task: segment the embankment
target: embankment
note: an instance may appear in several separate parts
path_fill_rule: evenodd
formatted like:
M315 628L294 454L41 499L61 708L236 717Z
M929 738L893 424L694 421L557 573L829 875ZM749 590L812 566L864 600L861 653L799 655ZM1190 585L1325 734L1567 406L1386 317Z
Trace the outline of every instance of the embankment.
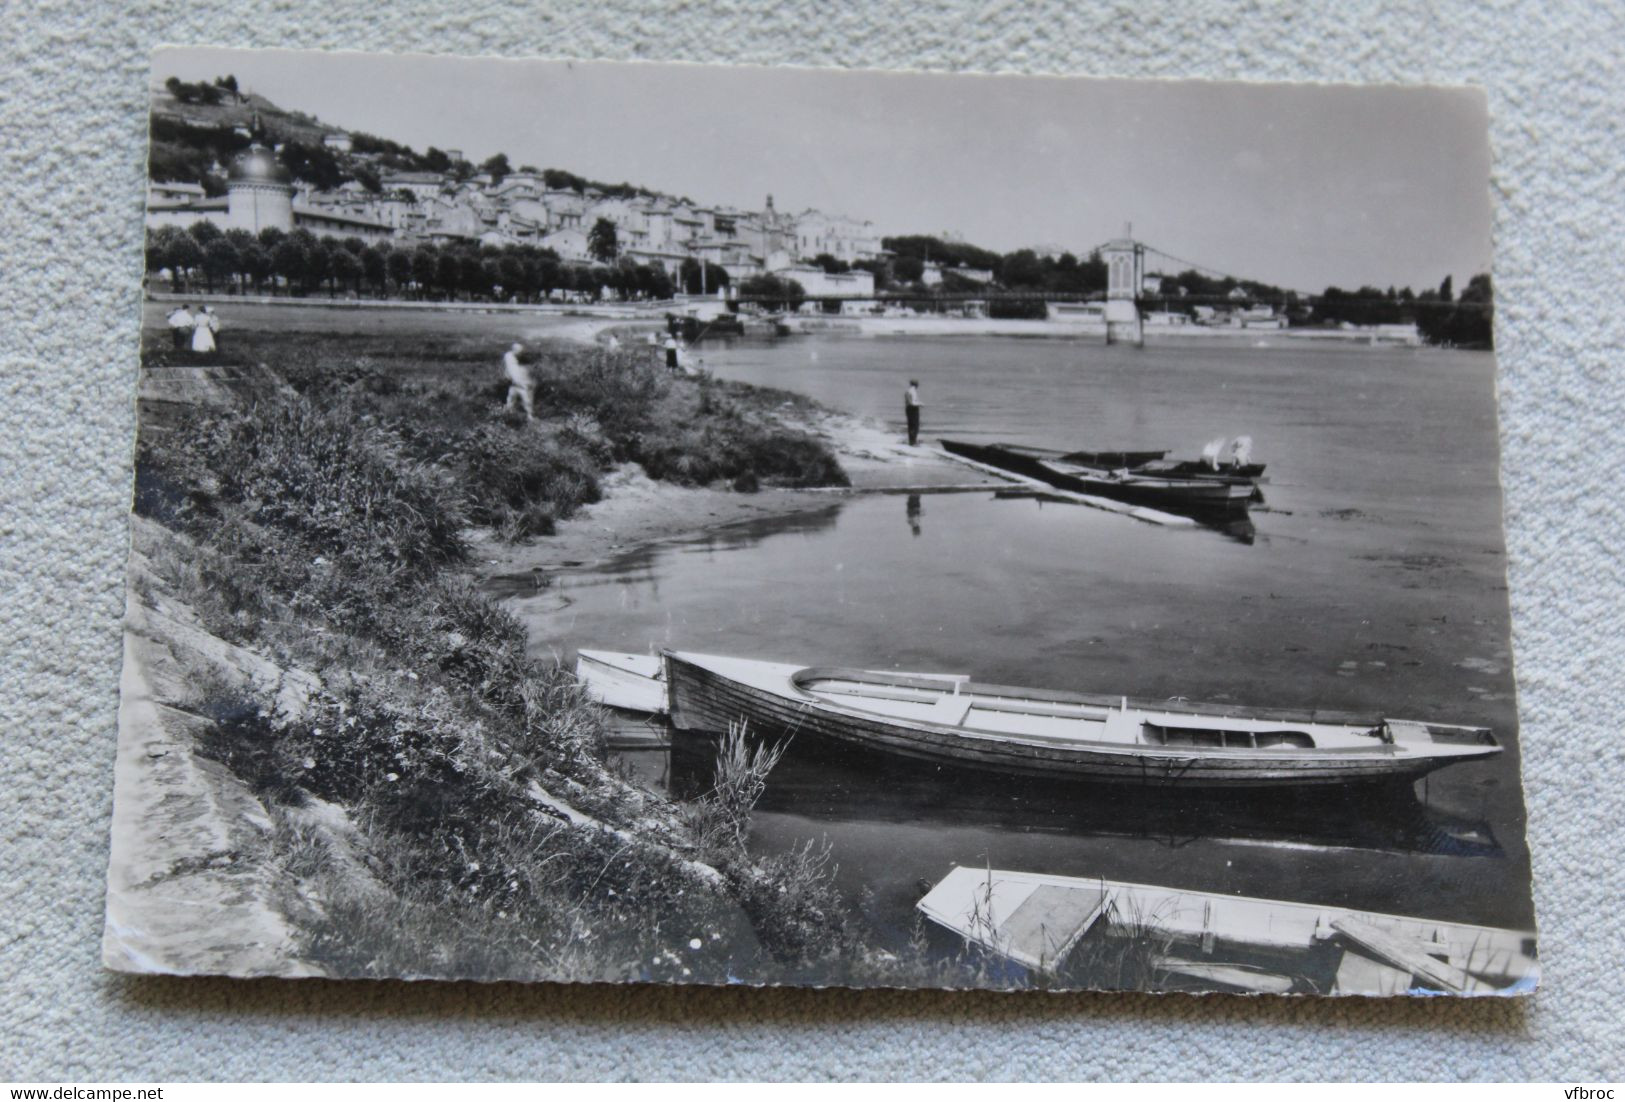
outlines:
M114 969L179 973L700 982L781 982L815 972L822 982L917 983L925 966L880 953L836 892L816 850L760 860L744 851L741 831L710 831L706 801L684 808L626 782L606 765L604 719L564 671L529 660L521 627L475 588L470 530L538 538L605 496L637 514L632 462L660 495L677 481L684 510L699 496L796 502L851 481L820 434L822 413L792 396L700 380L665 380L636 358L588 348L549 353L537 367L546 414L534 424L501 415L483 344L235 331L227 364L197 364L149 346L141 382L141 424L105 958ZM871 460L891 470L908 464L880 448Z

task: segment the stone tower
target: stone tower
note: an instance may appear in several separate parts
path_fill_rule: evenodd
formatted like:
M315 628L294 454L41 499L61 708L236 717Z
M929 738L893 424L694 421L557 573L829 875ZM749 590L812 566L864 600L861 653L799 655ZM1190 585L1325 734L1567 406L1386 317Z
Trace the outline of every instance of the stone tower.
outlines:
M1132 238L1132 226L1125 226L1124 236L1108 242L1101 250L1102 259L1107 264L1108 280L1106 310L1107 338L1109 342L1124 339L1143 344L1143 325L1137 302L1143 282L1144 248Z
M228 171L226 228L240 228L255 234L266 228L276 228L289 233L294 227L291 176L270 150L256 142L232 161Z

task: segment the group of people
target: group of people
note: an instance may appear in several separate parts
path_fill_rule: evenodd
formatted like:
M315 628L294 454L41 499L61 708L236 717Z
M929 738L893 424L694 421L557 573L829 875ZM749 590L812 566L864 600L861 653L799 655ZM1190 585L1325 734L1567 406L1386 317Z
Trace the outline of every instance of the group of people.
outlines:
M687 361L688 347L676 337L675 332L669 331L663 343L653 332L648 334L647 341L651 349L655 350L657 360L663 359L666 370L672 374L688 374L690 366Z
M194 312L188 304L181 304L169 313L166 318L172 337L173 345L176 350L189 350L195 353L208 353L216 351L218 347L219 319L210 306L201 305Z

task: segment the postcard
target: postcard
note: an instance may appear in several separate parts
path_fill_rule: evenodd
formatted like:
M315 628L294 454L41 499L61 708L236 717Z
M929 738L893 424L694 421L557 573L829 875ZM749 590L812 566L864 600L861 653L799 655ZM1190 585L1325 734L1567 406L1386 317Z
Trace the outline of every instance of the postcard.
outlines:
M117 971L171 974L1297 994L1525 995L1538 981L1509 623L1497 432L1486 98L1475 89L1142 81L185 48L153 54L137 457L104 958Z

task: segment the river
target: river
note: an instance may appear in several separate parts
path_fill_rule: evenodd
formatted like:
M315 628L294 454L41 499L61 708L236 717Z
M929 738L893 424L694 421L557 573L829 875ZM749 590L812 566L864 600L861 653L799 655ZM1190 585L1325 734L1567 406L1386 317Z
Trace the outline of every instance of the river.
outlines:
M1493 357L1479 353L1272 341L1123 346L1061 340L810 337L704 348L705 366L721 377L794 389L829 405L901 425L901 390L917 377L925 404L924 435L1105 449L1167 447L1192 456L1208 438L1249 433L1269 479L1251 543L1203 528L1165 528L1082 507L980 494L856 497L815 513L727 528L688 543L648 549L510 597L538 655L570 659L578 646L645 652L662 646L796 662L969 673L988 681L1151 697L1350 709L1492 727L1509 751L1491 762L1450 767L1398 798L1167 798L945 773L793 745L753 820L752 846L775 853L810 838L827 840L844 891L889 938L906 938L921 887L961 864L1123 879L1526 928L1531 923L1498 474ZM704 788L706 746L680 736L672 750L623 755L638 774L682 797Z

